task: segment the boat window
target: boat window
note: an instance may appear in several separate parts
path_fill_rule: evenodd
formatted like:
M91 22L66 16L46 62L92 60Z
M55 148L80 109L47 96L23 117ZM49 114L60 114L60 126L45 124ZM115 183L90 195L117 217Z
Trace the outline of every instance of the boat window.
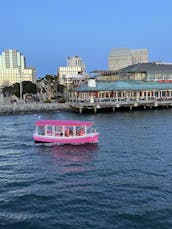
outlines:
M76 128L76 135L81 136L85 134L85 127L84 126L80 126Z
M38 129L38 134L40 135L44 135L45 134L44 127L45 126L39 126Z
M73 127L66 127L65 130L65 136L69 137L74 135L73 131Z
M56 126L54 127L55 131L55 135L58 136L62 136L63 134L62 126Z
M48 135L52 135L53 131L52 130L52 126L47 126L47 133Z

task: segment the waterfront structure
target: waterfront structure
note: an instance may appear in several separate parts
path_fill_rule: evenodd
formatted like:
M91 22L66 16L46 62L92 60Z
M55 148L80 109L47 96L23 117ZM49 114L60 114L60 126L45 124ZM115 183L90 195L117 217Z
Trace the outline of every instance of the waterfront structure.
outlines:
M114 71L115 71L128 66L139 63L147 63L148 61L148 50L146 49L142 49L134 50L127 48L115 48L117 49L112 49L109 56L108 63L108 69Z
M52 111L57 112L57 110L69 110L70 108L68 104L64 103L16 103L14 104L0 104L0 115L9 114L15 114L20 113L18 114L28 113L32 113L45 112Z
M67 57L67 66L60 66L58 70L59 82L60 84L69 86L70 85L74 83L75 84L82 84L82 83L88 76L88 74L86 74L86 68L84 63L80 57L76 56L72 57Z
M95 71L92 73L98 73L97 80L103 80L107 81L107 80L111 81L116 80L134 80L153 81L158 81L162 82L164 81L168 82L172 81L172 63L163 63L157 62L159 63L154 62L150 63L144 63L132 65L125 68L123 68L117 71L105 71L107 70L101 71Z
M73 90L70 95L70 106L80 111L80 113L85 109L91 109L95 111L95 112L99 109L108 108L112 108L114 112L114 110L122 107L128 107L130 110L137 107L144 107L144 108L148 107L153 108L151 107L166 106L172 106L172 83L150 82L146 82L138 80L133 80L125 81L113 81L109 82L101 81L95 81L94 85L93 83L87 85L83 85Z
M120 70L119 71L120 79L135 80L154 81L159 81L164 82L162 81L170 82L172 79L172 64L160 63L152 62L154 63L147 63L137 64L130 66L127 67Z
M17 50L13 49L6 49L8 50L4 50L0 56L0 84L1 86L5 86L13 84L18 82L19 83L23 81L30 81L34 83L36 83L36 72L34 68L30 67L26 67L26 65L25 56Z

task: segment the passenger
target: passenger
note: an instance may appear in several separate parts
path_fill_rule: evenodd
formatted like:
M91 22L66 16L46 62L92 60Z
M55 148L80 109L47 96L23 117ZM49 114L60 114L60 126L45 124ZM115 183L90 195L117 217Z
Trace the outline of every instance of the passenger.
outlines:
M70 128L70 130L69 132L71 137L73 134L73 132Z
M69 134L69 129L66 129L65 133L65 137L66 135L68 138Z
M70 128L66 129L65 134L65 136L69 137L72 136L72 133L70 129L68 129Z
M48 135L52 135L52 131L50 130L48 130L47 133Z
M79 134L80 130L78 129L76 129L76 135L79 136Z
M82 136L86 133L85 132L83 128L81 128L79 132L79 135Z

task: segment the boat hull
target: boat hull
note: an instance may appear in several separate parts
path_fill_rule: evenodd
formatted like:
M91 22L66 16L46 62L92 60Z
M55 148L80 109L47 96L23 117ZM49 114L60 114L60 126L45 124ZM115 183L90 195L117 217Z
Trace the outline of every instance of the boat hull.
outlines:
M91 143L98 143L98 139L99 135L98 133L94 133L96 134L92 134L83 136L65 137L48 136L38 135L33 135L33 139L35 142L36 143L55 143L61 145L68 144L77 145Z

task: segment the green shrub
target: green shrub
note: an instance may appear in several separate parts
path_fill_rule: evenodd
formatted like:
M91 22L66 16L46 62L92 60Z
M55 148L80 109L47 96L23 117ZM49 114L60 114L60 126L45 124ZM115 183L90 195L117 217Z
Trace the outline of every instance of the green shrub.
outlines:
M51 103L51 100L47 99L43 102L46 103Z

